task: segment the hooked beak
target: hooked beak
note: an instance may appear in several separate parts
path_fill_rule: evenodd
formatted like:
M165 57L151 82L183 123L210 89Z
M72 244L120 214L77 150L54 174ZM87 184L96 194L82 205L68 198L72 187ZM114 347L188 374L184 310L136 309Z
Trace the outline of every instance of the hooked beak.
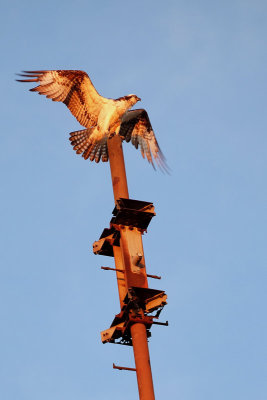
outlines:
M141 98L137 97L137 101L141 101Z

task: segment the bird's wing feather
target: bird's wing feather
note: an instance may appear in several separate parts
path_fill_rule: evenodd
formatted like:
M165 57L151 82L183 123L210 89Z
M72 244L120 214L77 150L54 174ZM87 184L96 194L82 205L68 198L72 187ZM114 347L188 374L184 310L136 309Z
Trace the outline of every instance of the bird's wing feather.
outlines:
M107 99L99 95L99 94L94 87L89 77L85 72L76 70L45 70L41 71L22 71L25 73L20 75L29 79L19 79L20 82L36 82L40 85L29 90L31 91L35 91L55 101L63 102L69 109L80 124L88 128L96 125L99 113L104 104L109 100Z
M82 154L84 159L90 159L91 161L95 160L98 164L101 158L104 163L108 161L107 135L102 136L98 135L96 130L93 128L87 128L87 129L76 131L70 133L70 140L73 147L77 154Z
M168 172L169 169L166 163L165 158L159 146L152 128L147 112L143 109L138 109L136 110L130 110L125 113L122 118L122 121L119 133L127 142L131 141L133 145L137 148L140 146L140 148L143 158L147 158L147 159L152 165L155 169L154 161L157 163L158 167L166 172Z

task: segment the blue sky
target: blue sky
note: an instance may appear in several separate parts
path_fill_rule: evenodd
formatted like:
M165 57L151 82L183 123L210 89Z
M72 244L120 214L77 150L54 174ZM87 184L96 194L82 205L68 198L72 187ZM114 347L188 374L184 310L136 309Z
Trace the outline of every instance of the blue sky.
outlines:
M155 172L130 144L124 146L130 198L154 202L157 214L143 239L148 273L162 275L162 281L150 280L150 287L166 290L169 303L162 314L162 320L169 320L169 328L153 326L150 350L156 399L211 400L265 400L267 395L266 374L266 235L267 231L266 148L266 26L267 7L264 1L117 1L35 2L27 0L5 2L1 8L0 38L1 42L1 206L2 212L0 304L1 327L0 332L0 399L41 400L136 399L138 395L135 374L112 370L112 363L128 366L135 365L131 348L100 343L100 331L108 327L119 308L115 275L100 270L100 265L113 266L113 260L93 255L91 245L108 225L113 207L113 198L108 164L93 164L75 155L68 141L68 133L80 127L65 106L28 92L27 86L14 81L15 73L25 69L81 69L87 71L100 94L114 98L133 92L142 98L140 105L148 111L156 136L172 170L171 177Z

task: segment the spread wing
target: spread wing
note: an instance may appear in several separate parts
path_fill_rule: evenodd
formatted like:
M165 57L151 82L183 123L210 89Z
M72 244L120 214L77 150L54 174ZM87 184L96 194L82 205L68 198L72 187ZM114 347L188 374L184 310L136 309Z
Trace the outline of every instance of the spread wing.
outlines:
M169 172L169 169L166 163L165 158L159 146L152 128L147 112L143 109L138 109L136 110L130 110L125 113L122 118L122 121L119 133L127 142L131 141L134 146L138 149L139 145L143 158L147 158L147 159L152 165L155 170L154 161L155 161L160 169L164 170L165 172Z
M96 125L98 117L102 106L109 100L99 95L99 94L94 87L89 77L85 72L77 70L44 70L40 71L22 71L25 73L18 75L29 78L27 79L20 79L19 82L38 82L40 85L29 90L44 95L54 101L59 101L64 103L69 109L78 122L85 127L89 128Z

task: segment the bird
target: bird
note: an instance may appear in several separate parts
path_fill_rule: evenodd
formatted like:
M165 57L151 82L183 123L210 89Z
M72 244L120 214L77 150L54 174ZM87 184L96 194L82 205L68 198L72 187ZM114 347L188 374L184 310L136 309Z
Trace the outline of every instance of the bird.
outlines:
M45 96L55 101L64 103L68 108L72 114L85 129L75 131L70 133L70 142L77 154L81 154L84 159L88 159L97 163L101 160L106 163L109 159L107 141L115 135L119 135L121 139L132 143L136 149L140 148L142 156L155 168L155 162L162 171L168 171L168 167L164 156L159 146L150 122L146 109L131 109L140 99L136 94L130 94L116 99L106 98L100 95L95 88L90 78L86 72L79 70L37 70L33 71L23 71L18 75L24 79L17 79L18 82L35 82L39 85L28 90Z

